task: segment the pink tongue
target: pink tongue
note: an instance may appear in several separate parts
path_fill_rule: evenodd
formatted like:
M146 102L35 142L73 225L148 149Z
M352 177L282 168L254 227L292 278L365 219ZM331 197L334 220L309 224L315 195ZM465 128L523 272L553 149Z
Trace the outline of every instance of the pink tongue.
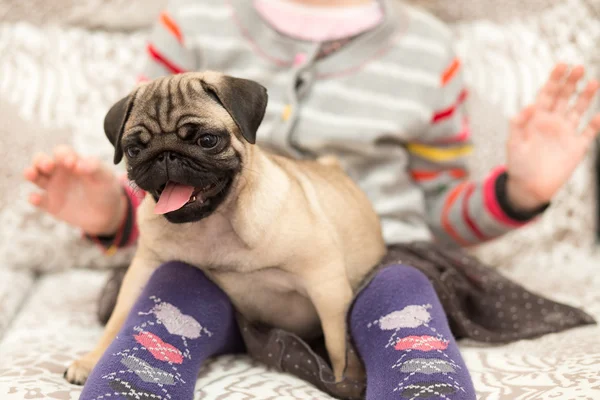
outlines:
M155 207L154 212L156 214L163 214L180 209L182 207L188 202L194 191L194 187L179 184L171 182L168 182L159 199Z

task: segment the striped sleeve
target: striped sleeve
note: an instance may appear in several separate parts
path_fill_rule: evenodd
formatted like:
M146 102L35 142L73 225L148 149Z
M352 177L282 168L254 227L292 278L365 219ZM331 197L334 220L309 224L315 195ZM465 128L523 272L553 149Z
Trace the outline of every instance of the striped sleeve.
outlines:
M428 224L438 240L463 246L474 245L494 238L525 224L538 214L542 209L529 213L523 213L512 209L506 195L506 174L503 167L495 168L484 180L477 182L469 179L467 165L468 156L473 150L470 134L469 122L465 107L468 92L464 85L461 61L453 55L445 64L439 75L438 100L427 130L415 140L406 145L410 156L409 169L412 179L421 187L425 194Z
M85 237L98 245L103 250L106 255L113 255L118 249L128 247L136 243L138 238L139 234L136 218L137 209L141 203L146 193L142 190L132 185L125 176L121 179L124 195L127 202L127 209L122 221L117 231L113 235L105 236L90 235L84 233Z
M145 49L147 59L143 70L138 79L140 82L153 79L170 74L176 74L197 69L198 64L195 51L191 45L189 45L190 40L186 37L186 33L177 17L177 8L168 8L162 12L154 25Z

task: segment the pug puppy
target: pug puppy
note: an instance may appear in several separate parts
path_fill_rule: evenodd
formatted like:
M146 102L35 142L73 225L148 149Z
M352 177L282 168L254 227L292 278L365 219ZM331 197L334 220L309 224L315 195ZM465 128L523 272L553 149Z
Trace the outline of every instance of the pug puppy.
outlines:
M164 262L179 260L198 267L227 293L237 310L247 319L284 329L305 338L323 334L336 379L360 373L357 360L347 360L346 315L357 287L384 255L385 249L378 217L365 194L351 181L334 158L327 157L316 161L298 161L266 153L253 143L267 105L267 90L257 83L212 72L181 74L162 78L140 86L112 107L105 118L104 130L115 148L114 162L119 163L125 156L129 178L148 193L138 209L139 240L136 254L124 278L114 311L96 348L68 368L65 375L71 383L82 383L120 329L129 312L154 270Z

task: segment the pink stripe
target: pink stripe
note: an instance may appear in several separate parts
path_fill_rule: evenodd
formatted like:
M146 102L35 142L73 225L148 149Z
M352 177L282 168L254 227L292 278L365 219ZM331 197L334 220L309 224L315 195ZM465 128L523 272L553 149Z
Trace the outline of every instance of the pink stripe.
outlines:
M442 144L459 143L468 141L470 138L470 134L471 134L468 117L463 117L461 131L457 134L453 136L444 138L437 139L433 142L437 144Z
M137 79L137 83L141 83L149 81L149 78L142 74L138 75Z
M177 74L185 72L185 70L174 63L165 57L155 48L153 44L149 43L147 47L147 50L152 58L166 67L171 73Z
M485 241L487 238L477 226L471 216L469 212L469 201L475 189L475 183L470 183L468 188L467 188L463 198L462 211L462 215L464 220L471 230L480 241Z
M445 350L448 346L449 342L446 341L438 337L424 335L422 336L410 336L399 339L396 344L394 348L399 351L408 350L416 350L426 352L440 350Z
M463 89L460 93L456 101L456 103L449 107L434 114L432 119L432 123L437 123L441 121L445 120L452 116L456 110L466 99L468 95L467 89Z
M284 60L270 55L263 51L253 39L248 31L241 22L238 17L236 13L235 9L229 0L226 0L232 12L233 19L235 24L237 25L245 39L248 41L251 47L255 53L263 57L280 66L285 67L293 65L293 62Z
M309 7L291 3L260 0L254 0L254 7L264 19L278 31L288 36L298 38L302 40L319 42L350 37L366 31L378 25L384 16L380 6L376 3L353 10L351 8L341 9L335 12L324 12L315 7Z
M294 58L294 66L298 66L303 64L306 60L307 59L307 55L304 53L298 53Z
M503 165L493 170L483 183L484 197L484 203L487 210L495 219L504 224L511 227L520 227L526 224L526 222L516 221L507 216L502 209L496 197L495 184L497 179L506 169Z
M121 183L125 190L127 196L131 202L133 210L133 214L137 216L137 210L145 196L146 192L136 186L124 176L121 179ZM136 242L139 236L139 232L138 228L137 223L134 223L129 238L127 238L126 245L127 246L131 245Z
M158 336L152 333L146 331L142 331L138 334L133 336L135 340L151 353L154 358L158 360L171 363L182 364L184 359L184 355L178 348L171 344L164 341Z

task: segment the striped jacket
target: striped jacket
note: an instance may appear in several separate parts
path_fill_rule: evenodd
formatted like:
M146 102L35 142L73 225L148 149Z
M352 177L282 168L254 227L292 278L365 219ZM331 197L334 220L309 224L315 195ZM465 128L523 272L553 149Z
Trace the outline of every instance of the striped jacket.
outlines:
M453 52L451 33L441 22L420 10L392 1L383 1L385 17L377 27L355 38L334 53L322 58L317 57L321 44L297 40L280 34L262 19L248 0L174 0L160 16L147 45L148 62L142 80L184 71L210 69L260 82L268 89L269 101L264 121L258 132L258 141L262 146L293 157L313 157L325 154L336 154L348 173L368 195L381 219L385 241L389 243L436 239L461 245L470 245L494 238L527 222L535 213L527 215L511 209L505 194L506 174L501 166L480 182L468 180L466 158L472 150L468 120L465 111L465 103L468 93L464 85L461 64Z

